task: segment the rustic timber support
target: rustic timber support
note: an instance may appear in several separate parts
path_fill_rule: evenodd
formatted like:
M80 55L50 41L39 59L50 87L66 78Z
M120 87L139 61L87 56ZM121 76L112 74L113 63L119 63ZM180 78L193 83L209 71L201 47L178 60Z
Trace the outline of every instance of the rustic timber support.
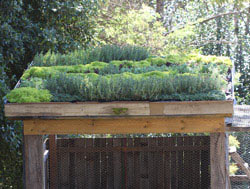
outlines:
M230 175L230 180L233 182L249 182L250 180L247 175L232 175L231 177Z
M24 120L24 135L43 135L47 134L51 135L56 134L115 134L150 133L188 133L217 132L225 132L224 117L212 115L204 115L202 116L162 116L140 117L128 117L88 118L77 119L55 120L38 119L30 120Z
M43 156L43 142L42 135L28 135L30 136L25 135L24 138L24 146L25 166L25 177L24 188L29 189L44 189L44 175Z
M250 170L247 163L243 160L237 152L231 152L230 155L232 159L236 162L238 167L247 175L248 179L250 179Z
M137 102L129 102L96 102L62 103L28 103L16 104L14 103L5 105L5 114L8 118L17 119L51 119L76 118L96 116L98 117L107 116L117 116L115 117L124 116L159 116L198 115L218 115L226 117L231 117L233 113L233 101L208 101L176 102L149 102L145 101Z
M230 189L228 170L228 163L226 136L225 117L232 117L233 113L233 101L212 101L178 102L125 102L92 102L70 103L35 103L5 104L5 115L10 119L24 120L25 154L26 188L45 188L44 175L43 156L42 135L51 135L49 144L50 152L46 151L46 158L49 153L50 171L50 188L55 188L60 180L56 170L59 166L57 160L57 153L61 150L56 148L56 140L55 135L60 134L135 134L139 133L143 134L152 133L211 133L211 150L211 189Z
M227 161L227 141L227 134L225 133L211 133L210 136L210 156L211 176L211 189L230 189L230 181L228 172Z

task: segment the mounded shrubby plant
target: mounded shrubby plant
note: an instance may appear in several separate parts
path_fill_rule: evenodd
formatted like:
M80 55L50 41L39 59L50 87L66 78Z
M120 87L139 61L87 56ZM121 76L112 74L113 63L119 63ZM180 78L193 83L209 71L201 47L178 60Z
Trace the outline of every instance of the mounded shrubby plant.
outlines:
M64 74L57 77L51 78L46 81L45 88L49 90L53 96L52 101L104 101L127 100L149 100L153 101L166 100L212 100L225 99L225 95L220 90L221 84L218 79L204 76L180 75L181 76L170 75L162 78L157 76L136 78L119 76L107 78L99 75L97 79L83 78L78 76L76 77L69 77Z
M45 54L40 54L36 55L33 61L34 66L48 66L71 65L77 65L81 64L83 65L88 64L95 61L109 62L113 60L132 60L136 61L143 60L149 57L149 53L148 49L142 47L136 46L126 45L122 46L112 45L103 45L105 46L83 50L77 50L67 54L54 53L50 51L49 51Z
M22 88L17 88L13 90L6 96L9 102L13 103L17 103L34 102L48 102L50 101L52 96L48 90L39 90L35 88L27 87L20 87Z
M230 71L231 61L225 57L205 56L197 54L190 54L186 55L176 54L170 54L163 57L148 57L148 51L144 48L132 46L126 46L120 47L112 45L101 47L86 51L81 51L72 53L67 55L48 53L44 55L38 55L34 66L30 68L23 74L20 89L13 90L7 97L10 102L29 102L62 101L103 101L126 100L148 100L152 101L169 100L218 100L225 99L225 95L223 94L224 86L227 80L228 72Z
M230 66L231 61L225 57L218 57L218 61L215 56L204 56L197 54L197 58L194 54L180 56L181 55L168 55L165 57L151 57L144 60L137 61L127 60L113 60L108 63L106 62L95 61L85 65L81 64L73 65L56 66L52 65L48 67L40 67L34 66L27 70L22 77L22 79L28 79L34 77L43 78L43 79L52 77L61 73L66 73L70 74L83 73L81 75L90 73L94 73L102 75L111 74L120 74L125 72L138 73L144 73L152 71L167 71L174 74L183 73L191 73L195 74L206 73L216 75L220 75L226 79Z

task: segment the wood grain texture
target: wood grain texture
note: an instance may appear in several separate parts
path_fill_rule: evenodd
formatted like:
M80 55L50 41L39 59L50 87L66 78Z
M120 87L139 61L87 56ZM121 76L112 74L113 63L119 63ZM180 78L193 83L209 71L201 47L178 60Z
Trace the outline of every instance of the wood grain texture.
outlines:
M232 101L193 101L191 102L151 102L150 105L150 115L197 115L197 114L201 115L208 114L233 114L233 105Z
M231 153L230 154L231 158L236 162L238 167L247 175L248 179L250 179L250 169L248 168L248 164L243 160L237 152L233 152Z
M85 138L57 139L58 164L60 168L64 168L68 171L62 169L58 170L60 177L58 177L58 188L79 188L88 188L117 189L133 188L140 189L153 188L161 189L165 188L169 189L172 188L185 189L192 188L206 189L210 188L209 178L210 172L199 167L203 166L199 163L203 159L199 156L195 157L193 152L200 153L201 151L206 152L208 157L203 162L207 170L211 162L207 161L209 158L209 143L200 143L204 140L209 141L209 136L186 136L184 137L163 137L141 138ZM202 171L208 172L207 179L201 183L202 187L196 183L201 181ZM70 162L64 160L65 154L75 154L75 158L70 160ZM197 162L198 169L193 169L193 161ZM183 152L189 152L189 162L185 157L186 153ZM71 173L72 169L76 171L74 177ZM166 156L167 152L170 155Z
M231 132L250 132L250 127L236 127L232 126L228 127L227 125L226 130L226 131Z
M49 162L50 178L50 188L52 189L56 189L57 187L57 176L58 178L57 173L57 151L56 147L57 147L56 143L57 139L56 141L56 136L54 135L49 135Z
M48 118L58 119L66 117L79 117L102 116L139 116L162 115L202 115L209 114L214 115L218 114L223 115L228 117L232 116L233 112L233 105L232 101L204 101L182 102L137 102L129 101L127 102L107 102L103 103L99 102L66 103L38 103L8 104L5 105L5 115L6 117L15 119ZM118 109L123 108L127 109L127 111L118 115L114 113L114 109Z
M34 135L30 135L28 136L24 136L24 140L25 166L25 184L24 188L29 189L44 189L44 175L43 156L43 141L42 136Z
M72 120L24 120L24 135L33 135L56 134L112 134L147 133L187 133L192 132L196 133L209 132L225 132L224 117L208 116L195 116L191 117L187 116L181 116L177 117L162 117L144 118L140 117L126 118L104 118Z
M226 162L226 148L229 147L225 145L226 143L226 133L211 133L210 136L210 157L211 177L211 189L229 189L230 185L229 184L229 174L227 173Z
M149 107L149 103L143 102L108 102L106 103L88 102L85 103L37 103L15 104L5 104L5 115L8 117L45 117L50 116L61 117L84 116L104 116L117 115L113 111L114 108L127 108L127 113L121 114L122 116L127 115L150 115Z
M250 182L250 180L247 175L234 175L230 176L231 183L232 182Z

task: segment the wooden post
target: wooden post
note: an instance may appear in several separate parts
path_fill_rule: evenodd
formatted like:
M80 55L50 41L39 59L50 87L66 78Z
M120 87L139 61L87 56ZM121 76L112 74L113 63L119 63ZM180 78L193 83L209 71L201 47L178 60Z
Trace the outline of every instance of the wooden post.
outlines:
M26 189L44 189L44 176L43 157L43 142L42 135L25 135L24 138L24 147L25 167L25 180L24 184Z
M49 165L50 175L49 173L50 181L50 188L53 189L58 187L57 184L57 156L56 139L56 135L49 135Z
M210 157L211 177L211 189L230 189L230 183L228 171L227 162L228 158L227 157L227 152L228 144L226 140L228 139L226 133L211 133L210 136Z

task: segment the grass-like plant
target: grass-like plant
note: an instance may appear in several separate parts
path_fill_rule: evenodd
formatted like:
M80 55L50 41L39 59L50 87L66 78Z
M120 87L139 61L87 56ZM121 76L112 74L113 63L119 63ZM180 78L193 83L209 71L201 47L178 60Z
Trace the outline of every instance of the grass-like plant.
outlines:
M130 60L137 61L144 60L148 58L150 53L149 52L146 48L142 47L127 45L128 46L106 45L105 46L83 50L79 50L66 54L54 53L50 51L49 51L45 54L40 54L36 55L33 61L34 62L34 66L48 66L71 65L77 65L81 64L83 65L88 64L95 61L109 62L113 60Z
M195 76L182 74L184 75L170 75L163 77L156 77L158 76L136 78L120 76L107 78L107 77L100 76L96 79L84 78L78 76L74 77L65 75L48 79L45 86L53 95L53 101L108 101L127 100L131 101L136 100L148 100L152 101L173 100L220 100L225 99L225 95L221 91L222 84L218 79L200 75Z

